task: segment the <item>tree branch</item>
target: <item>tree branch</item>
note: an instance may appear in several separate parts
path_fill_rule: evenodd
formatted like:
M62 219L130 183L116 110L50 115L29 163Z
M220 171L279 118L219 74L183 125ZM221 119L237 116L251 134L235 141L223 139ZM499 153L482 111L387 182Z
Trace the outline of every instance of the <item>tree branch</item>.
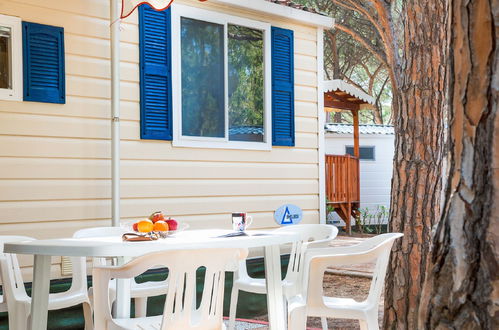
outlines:
M377 29L383 39L383 37L381 34L382 29L375 18L373 17L371 13L370 13L358 3L350 0L343 0L348 2L348 4L343 2L339 0L333 0L334 3L342 7L350 10L359 12L360 13L368 19L373 26Z
M355 40L361 44L370 52L382 63L388 66L388 63L386 58L386 54L381 54L373 48L373 47L370 43L370 41L348 27L343 25L339 23L335 23L335 28L348 34Z

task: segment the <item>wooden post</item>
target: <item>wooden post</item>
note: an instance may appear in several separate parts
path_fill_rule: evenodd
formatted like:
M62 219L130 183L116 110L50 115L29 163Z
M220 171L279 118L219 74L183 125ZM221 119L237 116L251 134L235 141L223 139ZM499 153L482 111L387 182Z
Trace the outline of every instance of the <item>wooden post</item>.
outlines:
M359 117L358 110L351 110L352 112L353 117L354 133L354 156L357 158L359 158Z

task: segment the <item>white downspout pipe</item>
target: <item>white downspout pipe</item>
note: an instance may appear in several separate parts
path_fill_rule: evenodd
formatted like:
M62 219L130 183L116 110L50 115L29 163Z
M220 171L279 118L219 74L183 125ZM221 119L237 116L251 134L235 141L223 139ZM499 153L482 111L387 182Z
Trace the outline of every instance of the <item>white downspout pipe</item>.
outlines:
M121 0L110 0L110 11L111 53L111 134L112 182L112 226L120 226L120 20L120 10ZM125 318L129 317L130 309L130 279L124 279L122 280L117 280L116 287L116 302L113 306L113 314L118 318ZM124 258L120 258L116 263L121 264L125 262Z
M112 178L111 182L112 186L112 226L120 226L120 20L120 0L110 0L110 17L111 49L111 166Z

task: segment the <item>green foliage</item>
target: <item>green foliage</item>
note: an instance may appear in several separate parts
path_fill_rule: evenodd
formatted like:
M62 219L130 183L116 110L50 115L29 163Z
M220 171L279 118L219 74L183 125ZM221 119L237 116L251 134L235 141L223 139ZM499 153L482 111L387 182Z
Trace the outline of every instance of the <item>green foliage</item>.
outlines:
M341 79L358 87L376 99L376 111L361 111L359 118L361 123L372 124L392 124L391 113L392 91L386 60L386 55L383 40L372 22L360 12L352 9L351 1L337 0L295 0L293 1L316 9L334 18L337 28L325 32L324 49L325 79ZM348 110L335 115L329 122L352 123L352 115ZM367 0L357 0L356 4L372 14L375 19L377 14L372 10L371 2ZM350 33L344 32L339 26L346 28Z
M254 126L263 127L264 117L264 52L263 31L240 26L233 25L229 25L228 28L229 87L229 127Z
M190 136L221 137L225 136L224 83L224 30L222 25L185 18L181 19L181 27L182 97L182 134Z
M383 232L384 225L385 220L388 219L389 213L389 209L382 205L377 205L375 210L373 211L367 207L359 210L359 214L355 220L355 228L359 233L380 234Z

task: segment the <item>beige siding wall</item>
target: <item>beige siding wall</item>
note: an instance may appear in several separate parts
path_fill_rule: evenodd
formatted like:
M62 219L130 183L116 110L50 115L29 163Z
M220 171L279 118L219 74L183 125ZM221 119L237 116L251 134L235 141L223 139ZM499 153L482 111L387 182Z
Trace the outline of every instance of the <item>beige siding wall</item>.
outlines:
M0 3L0 13L20 17L26 21L62 26L65 30L67 103L63 105L29 102L0 102L0 234L23 234L39 238L69 236L79 228L109 225L111 213L110 168L110 88L109 0L10 0ZM124 220L139 219L158 209L190 224L192 228L229 227L231 211L249 211L254 217L254 228L274 227L273 210L285 203L293 203L304 209L304 223L318 223L319 215L316 49L316 29L238 10L229 10L233 14L267 21L273 25L293 29L295 33L296 148L275 147L270 151L257 151L185 148L172 147L170 142L140 140L139 104L139 63L137 14L123 21L121 49L122 177L122 216ZM228 10L206 2L176 1L221 11ZM58 276L60 258L54 258L53 276ZM24 258L23 265L30 265L30 258Z

